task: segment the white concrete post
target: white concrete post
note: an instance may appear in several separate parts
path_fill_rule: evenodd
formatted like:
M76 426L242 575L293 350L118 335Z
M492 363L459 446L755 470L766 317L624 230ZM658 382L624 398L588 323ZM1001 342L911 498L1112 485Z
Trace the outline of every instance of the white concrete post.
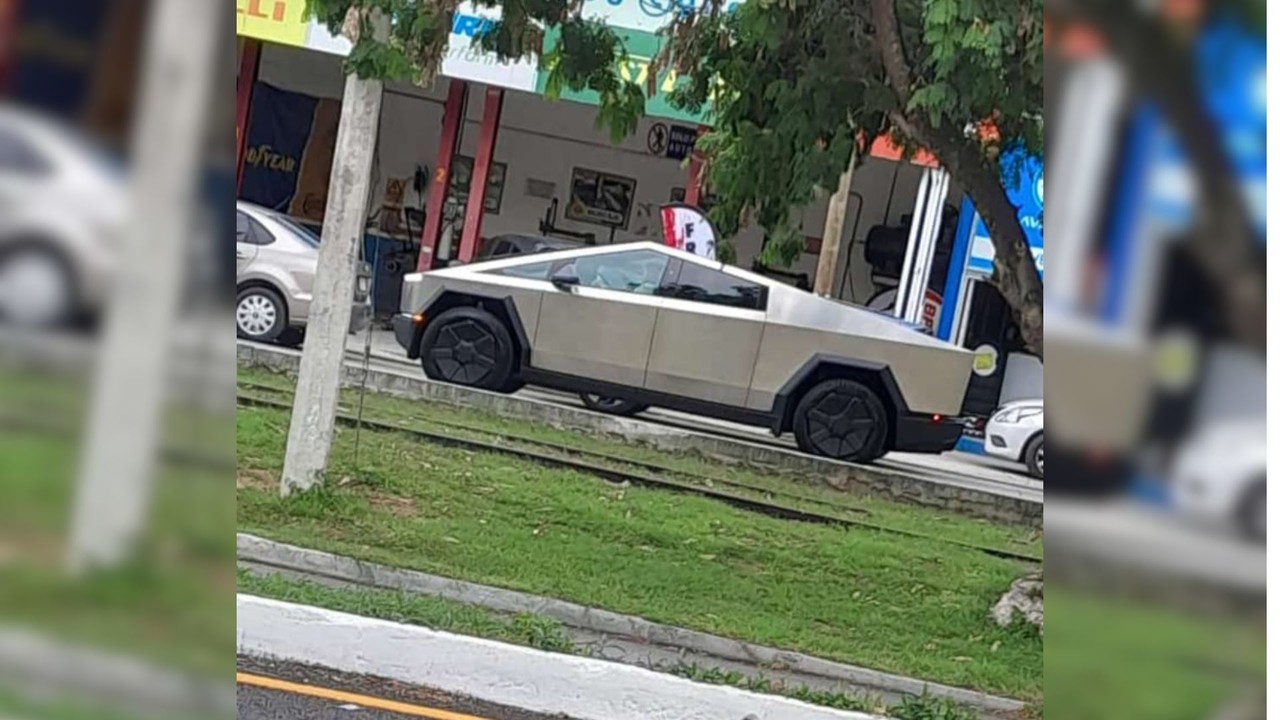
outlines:
M365 229L373 159L376 147L383 90L381 80L363 79L354 74L347 75L331 174L318 263L286 449L281 488L281 494L308 489L320 483L327 466L334 432L341 370L350 323L359 257ZM384 19L375 23L376 31L384 37L388 27Z
M73 573L127 561L146 525L158 449L173 331L187 267L185 247L192 232L200 159L206 144L208 105L215 54L226 14L220 5L202 0L170 0L152 4L131 153L130 221L120 243L116 280L106 313L104 332L96 369L68 547L68 562Z
M857 154L856 149L851 155L848 167L840 177L837 190L830 197L821 249L815 274L814 293L822 297L831 297L839 259L853 172L857 162Z

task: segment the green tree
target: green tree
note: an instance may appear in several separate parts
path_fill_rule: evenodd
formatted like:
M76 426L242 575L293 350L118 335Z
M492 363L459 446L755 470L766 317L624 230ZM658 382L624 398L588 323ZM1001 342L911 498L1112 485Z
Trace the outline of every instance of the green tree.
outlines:
M644 89L622 79L615 70L626 53L621 40L610 28L583 18L582 0L480 0L482 4L502 6L503 19L477 40L482 47L509 58L538 54L548 73L547 92L594 90L602 98L598 121L617 139L635 130L656 78L673 69L682 77L671 101L689 111L709 106L716 127L698 142L708 161L702 178L719 199L711 218L726 236L751 221L763 227L769 238L763 260L788 265L800 255L799 210L809 205L820 188L831 192L861 144L888 131L910 153L921 147L932 152L974 202L990 230L996 256L993 280L1014 311L1029 350L1043 353L1042 284L1016 213L1006 196L1000 154L1015 146L1042 153L1042 0L748 0L730 11L725 0L704 0L665 29L667 40ZM392 79L431 80L439 68L456 0L310 0L308 8L334 30L358 28L357 11L376 8L392 17L392 41L380 45L361 32L349 61L357 72Z

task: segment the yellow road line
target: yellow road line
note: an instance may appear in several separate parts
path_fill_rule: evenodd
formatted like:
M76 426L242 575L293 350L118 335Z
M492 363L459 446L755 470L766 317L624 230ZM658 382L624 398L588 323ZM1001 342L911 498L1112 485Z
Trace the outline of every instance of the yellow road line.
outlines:
M480 717L373 697L315 686L302 684L240 672L236 672L236 683L255 687L356 705L362 707L435 720L489 720Z

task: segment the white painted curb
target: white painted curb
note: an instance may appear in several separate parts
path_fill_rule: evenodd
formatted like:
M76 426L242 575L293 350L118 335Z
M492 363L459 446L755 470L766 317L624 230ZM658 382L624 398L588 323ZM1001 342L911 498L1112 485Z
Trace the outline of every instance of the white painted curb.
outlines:
M447 692L541 713L563 713L579 720L742 720L753 716L758 720L884 720L878 716L813 706L787 698L757 694L730 687L706 685L662 673L600 660L552 653L328 610L238 594L237 652L242 655L315 665L342 672L366 674L396 681L426 685Z

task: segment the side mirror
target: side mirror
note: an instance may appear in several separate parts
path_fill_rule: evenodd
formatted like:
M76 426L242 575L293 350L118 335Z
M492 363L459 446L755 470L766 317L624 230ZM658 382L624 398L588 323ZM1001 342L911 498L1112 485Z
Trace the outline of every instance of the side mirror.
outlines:
M554 286L561 290L569 290L573 287L579 285L580 281L573 266L571 265L565 265L559 269L552 275L551 280Z

